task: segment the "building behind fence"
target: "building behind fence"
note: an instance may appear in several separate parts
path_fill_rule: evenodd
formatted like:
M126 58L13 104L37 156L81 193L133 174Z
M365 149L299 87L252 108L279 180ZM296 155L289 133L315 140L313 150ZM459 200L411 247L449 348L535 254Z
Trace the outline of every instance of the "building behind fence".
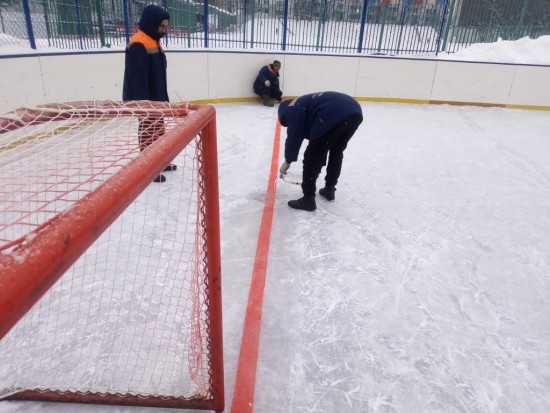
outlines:
M534 38L550 33L550 0L206 0L202 2L186 0L163 0L154 2L168 10L171 16L169 33L163 40L166 49L200 48L227 49L253 49L277 51L313 51L329 53L398 54L453 52L472 43L493 42L499 39L514 40L527 36ZM88 50L114 46L124 46L135 31L143 8L152 1L138 0L0 0L0 54L4 46L14 46L18 48Z

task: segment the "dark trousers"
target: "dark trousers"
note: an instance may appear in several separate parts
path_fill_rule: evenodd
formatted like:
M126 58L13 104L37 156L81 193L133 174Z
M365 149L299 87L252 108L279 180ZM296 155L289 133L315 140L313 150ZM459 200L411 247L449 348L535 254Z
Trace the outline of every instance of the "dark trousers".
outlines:
M282 93L279 89L272 86L267 86L263 84L255 84L254 87L254 91L256 95L263 97L267 97L275 99L280 100L282 96Z
M165 129L164 120L162 116L151 115L146 117L139 119L138 136L140 150L143 150L154 142L160 137L165 134Z
M336 186L341 170L343 159L343 153L346 148L349 141L359 126L362 122L362 116L358 115L352 115L341 122L319 138L309 143L305 151L303 161L303 173L302 188L304 196L314 196L316 192L316 181L323 167L327 164L325 182L326 186ZM328 166L327 163L327 154L328 156Z

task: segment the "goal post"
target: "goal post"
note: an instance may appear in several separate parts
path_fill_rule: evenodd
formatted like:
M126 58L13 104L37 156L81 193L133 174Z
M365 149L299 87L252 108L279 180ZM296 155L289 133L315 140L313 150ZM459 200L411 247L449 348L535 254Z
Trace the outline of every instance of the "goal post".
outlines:
M186 408L223 411L224 401L219 208L215 109L211 106L146 102L76 102L21 109L0 117L0 172L5 186L0 191L0 362L6 368L0 374L0 398ZM140 121L149 117L163 120L163 134L148 146L139 148ZM151 183L173 161L179 170L168 173L168 183Z

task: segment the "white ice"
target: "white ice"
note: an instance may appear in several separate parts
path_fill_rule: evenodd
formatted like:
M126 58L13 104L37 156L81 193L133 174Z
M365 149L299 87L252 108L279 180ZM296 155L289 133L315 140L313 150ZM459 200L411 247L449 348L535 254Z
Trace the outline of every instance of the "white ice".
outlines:
M335 203L316 198L318 209L314 213L292 210L285 203L302 195L299 186L278 182L265 295L254 405L254 413L353 412L446 412L548 413L550 403L550 112L522 111L509 109L375 103L362 103L365 120L347 148ZM245 312L270 166L277 110L256 104L217 105L218 129L226 389L226 412L230 411ZM152 411L138 408L1 401L0 413L29 412L129 413ZM295 162L290 170L300 170L300 164Z

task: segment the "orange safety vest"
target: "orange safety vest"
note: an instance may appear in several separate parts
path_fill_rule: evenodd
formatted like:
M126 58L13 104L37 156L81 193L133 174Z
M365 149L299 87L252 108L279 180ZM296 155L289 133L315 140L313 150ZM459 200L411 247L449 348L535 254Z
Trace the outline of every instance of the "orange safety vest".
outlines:
M133 35L130 40L127 47L128 48L134 43L139 43L143 44L146 49L148 54L157 53L163 50L162 49L159 42L149 36L145 33L138 29L138 32Z

